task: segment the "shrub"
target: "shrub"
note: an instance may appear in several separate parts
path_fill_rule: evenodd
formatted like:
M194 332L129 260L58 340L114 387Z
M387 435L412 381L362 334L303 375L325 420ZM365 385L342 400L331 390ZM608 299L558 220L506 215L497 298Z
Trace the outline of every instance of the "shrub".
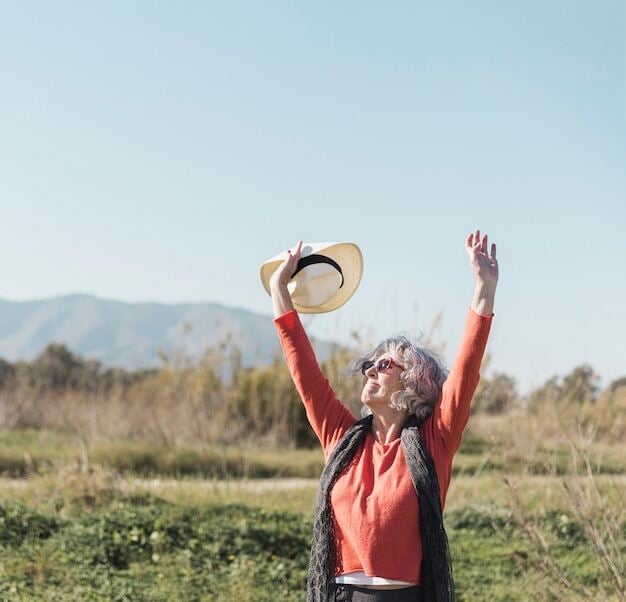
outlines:
M20 546L26 541L32 539L46 539L50 537L60 528L62 524L57 518L50 516L41 514L26 507L20 504L10 503L0 503L0 544L7 546Z

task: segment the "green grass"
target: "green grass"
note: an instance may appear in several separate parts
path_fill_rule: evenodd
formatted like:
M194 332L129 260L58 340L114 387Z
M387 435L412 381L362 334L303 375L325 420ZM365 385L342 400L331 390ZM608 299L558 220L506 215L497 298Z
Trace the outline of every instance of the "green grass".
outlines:
M116 501L107 508L72 519L61 520L14 504L0 505L0 595L14 599L203 600L216 599L241 584L241 578L252 583L261 596L270 591L275 592L283 599L296 599L304 580L310 525L299 515L235 505L216 505L199 508L180 507L148 496Z
M22 477L34 473L55 470L62 465L96 465L122 473L144 476L200 477L212 479L271 478L317 478L323 466L323 457L320 449L262 448L239 446L219 447L199 444L191 445L166 445L140 441L104 441L86 445L78 436L67 433L25 429L0 432L0 475ZM555 445L538 448L530 458L515 454L502 448L502 444L496 444L478 436L466 435L454 461L453 472L454 476L470 476L476 474L501 472L539 475L566 474L570 471L571 454L567 445ZM626 457L617 445L591 454L595 474L617 475L626 473Z
M310 517L297 512L235 504L180 505L148 494L120 493L93 510L68 518L9 501L0 506L0 598L15 600L303 600L311 524ZM574 587L564 593L536 567L532 546L520 532L509 510L502 505L479 505L448 511L447 520L459 600L583 599ZM609 599L609 591L602 582L595 555L585 543L582 526L563 512L548 512L539 520L567 577L579 587L589 589L600 599Z
M0 600L302 600L317 479L322 462L319 450L259 450L251 448L218 449L206 446L168 447L136 442L104 442L85 446L72 435L28 430L0 433L0 456L23 462L23 469L6 471L0 485ZM584 519L567 495L563 483L574 484L578 477L566 470L568 458L563 448L534 449L537 463L552 469L533 470L527 458L520 464L506 462L485 439L469 436L455 459L455 474L447 498L446 517L459 600L612 600L610 585L585 534ZM626 472L619 473L615 450L607 449L602 456L614 469L599 471L593 482L603 506L619 519L618 545L624 558L626 529L623 506ZM538 533L547 548L540 547ZM544 450L549 459L539 460Z
M323 466L323 456L320 449L261 449L242 446L220 447L204 445L171 446L141 441L110 441L85 444L75 435L56 432L26 429L0 432L0 475L19 477L56 468L61 465L94 464L123 473L130 473L144 476L163 475L178 477L185 476L199 476L207 478L255 478L288 477L314 478L319 475Z

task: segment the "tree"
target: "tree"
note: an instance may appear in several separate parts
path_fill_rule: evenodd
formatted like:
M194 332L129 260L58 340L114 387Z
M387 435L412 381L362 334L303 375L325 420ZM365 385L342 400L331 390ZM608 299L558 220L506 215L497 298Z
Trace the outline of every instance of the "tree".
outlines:
M494 414L502 413L510 408L518 397L517 389L515 380L510 376L503 373L495 373L491 379L484 379L476 393L472 406L473 411Z
M565 401L579 403L595 402L598 393L600 377L595 372L591 366L586 363L574 368L572 372L564 377L562 382L560 399Z
M0 389L6 388L13 380L15 376L16 371L14 366L10 363L0 358Z
M534 409L545 403L557 403L561 398L561 388L559 382L559 378L556 376L552 376L541 386L535 389L529 394L527 402L528 408Z
M31 383L35 386L47 390L60 390L74 387L77 384L80 365L80 361L65 345L54 343L50 343L30 365L30 373Z
M576 367L568 374L561 379L556 376L551 377L546 383L531 393L528 399L528 406L532 408L546 402L559 403L573 403L582 404L595 402L598 394L600 377L588 363Z
M608 387L608 391L612 393L614 393L619 389L626 389L626 376L623 376L612 381Z

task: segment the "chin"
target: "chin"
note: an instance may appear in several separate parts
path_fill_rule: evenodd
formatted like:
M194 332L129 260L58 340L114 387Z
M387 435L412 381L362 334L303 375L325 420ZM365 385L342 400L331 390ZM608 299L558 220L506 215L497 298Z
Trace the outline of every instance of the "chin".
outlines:
M389 407L389 403L379 400L370 398L366 398L361 400L363 404L369 408L370 410L376 407Z
M369 407L373 405L377 405L378 401L375 396L371 395L371 393L364 392L361 396L361 402Z

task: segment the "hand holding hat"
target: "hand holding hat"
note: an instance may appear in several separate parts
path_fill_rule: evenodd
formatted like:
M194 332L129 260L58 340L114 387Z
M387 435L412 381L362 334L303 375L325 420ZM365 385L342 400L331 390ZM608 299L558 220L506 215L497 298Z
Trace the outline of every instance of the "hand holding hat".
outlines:
M271 275L269 282L270 291L277 286L288 286L289 283L297 269L297 264L301 255L302 241L298 241L293 250L289 249L287 251L287 258L276 269Z
M280 254L265 262L260 269L261 280L268 294L274 297L274 292L282 288L286 287L294 308L303 313L322 313L331 311L340 307L354 294L360 282L363 269L363 261L360 249L353 243L304 243L300 240L294 249Z

